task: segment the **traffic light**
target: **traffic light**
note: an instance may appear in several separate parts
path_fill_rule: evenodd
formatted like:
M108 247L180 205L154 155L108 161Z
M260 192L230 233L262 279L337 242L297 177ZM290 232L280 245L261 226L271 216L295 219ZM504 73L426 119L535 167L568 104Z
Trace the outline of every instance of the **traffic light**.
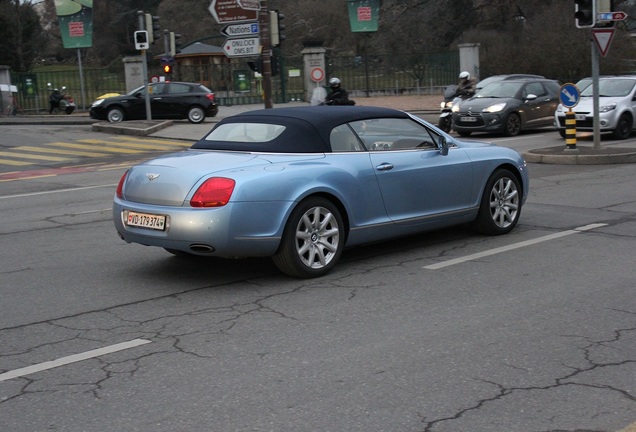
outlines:
M575 0L575 22L577 28L593 28L596 24L597 11L596 8L596 0Z
M263 63L262 56L258 56L260 57L255 61L252 61L248 62L248 66L249 66L251 70L257 72L261 74L263 73Z
M285 29L285 25L280 22L286 17L276 10L274 11L269 11L269 15L270 43L271 46L279 46L282 41L286 39L286 36L282 33Z
M148 34L147 31L135 31L134 34L135 49L140 50L145 50L149 48L148 38Z
M180 42L181 34L170 32L169 34L170 38L169 47L169 55L174 57L175 55L181 51L180 46Z
M145 28L148 33L148 42L151 43L160 36L159 32L160 28L159 22L159 16L153 16L150 14L145 14Z
M172 72L172 66L169 64L164 64L163 67L163 73L166 75L170 75Z

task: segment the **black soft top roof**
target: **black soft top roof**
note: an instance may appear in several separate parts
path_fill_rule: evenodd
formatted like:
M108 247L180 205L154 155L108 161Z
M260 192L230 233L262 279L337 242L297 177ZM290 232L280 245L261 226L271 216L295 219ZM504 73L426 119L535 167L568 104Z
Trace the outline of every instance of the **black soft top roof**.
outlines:
M284 153L321 153L330 151L329 136L333 128L345 123L367 119L382 118L409 118L405 112L389 108L354 106L307 106L305 107L294 107L254 110L223 119L215 127L228 123L261 123L282 125L286 127L285 131L274 140L264 143L213 141L203 138L192 146L193 149L248 151Z

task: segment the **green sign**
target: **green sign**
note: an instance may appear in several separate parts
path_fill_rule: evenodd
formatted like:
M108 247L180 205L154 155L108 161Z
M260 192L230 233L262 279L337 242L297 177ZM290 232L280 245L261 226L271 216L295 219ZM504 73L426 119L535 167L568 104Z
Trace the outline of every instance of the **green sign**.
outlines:
M351 32L374 32L378 30L380 0L347 0Z
M21 76L22 83L21 81L21 86L22 94L27 98L35 98L37 94L37 75L33 74L25 74Z
M64 48L87 48L92 46L93 22L93 0L55 0L55 7Z
M247 92L251 91L251 88L249 72L244 70L237 70L233 72L234 91L239 92Z

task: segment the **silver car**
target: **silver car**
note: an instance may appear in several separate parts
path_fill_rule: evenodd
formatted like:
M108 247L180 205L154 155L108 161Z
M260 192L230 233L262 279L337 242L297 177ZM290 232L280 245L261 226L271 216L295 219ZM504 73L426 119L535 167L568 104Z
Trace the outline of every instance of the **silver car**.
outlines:
M634 118L636 114L636 76L624 76L620 77L599 77L599 121L601 133L611 133L615 139L625 139L630 136L634 126ZM575 114L577 131L593 131L593 86L590 85L581 91L580 102L572 108ZM560 104L555 113L555 124L561 136L565 138L565 117L567 110Z

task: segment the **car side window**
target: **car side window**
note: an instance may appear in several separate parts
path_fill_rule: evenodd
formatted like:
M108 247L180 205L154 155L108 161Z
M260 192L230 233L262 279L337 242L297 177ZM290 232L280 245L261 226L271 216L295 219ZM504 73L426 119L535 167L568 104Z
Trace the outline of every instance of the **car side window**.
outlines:
M363 150L362 146L355 133L346 125L342 125L333 129L330 135L330 143L332 152L344 152L359 151Z
M381 118L354 122L350 124L353 129L365 143L367 147L370 151L398 151L420 149L438 149L439 136L433 133L427 128L411 119L399 118Z
M544 89L541 83L537 82L533 83L531 83L527 85L524 91L524 97L526 97L531 94L533 94L538 97L543 96L546 94Z
M188 93L191 91L191 87L185 84L171 83L168 87L168 93L172 95L175 94L181 94Z
M166 84L162 83L157 83L149 86L149 94L151 95L155 95L163 93L165 89ZM145 97L145 88L142 88L140 94Z

